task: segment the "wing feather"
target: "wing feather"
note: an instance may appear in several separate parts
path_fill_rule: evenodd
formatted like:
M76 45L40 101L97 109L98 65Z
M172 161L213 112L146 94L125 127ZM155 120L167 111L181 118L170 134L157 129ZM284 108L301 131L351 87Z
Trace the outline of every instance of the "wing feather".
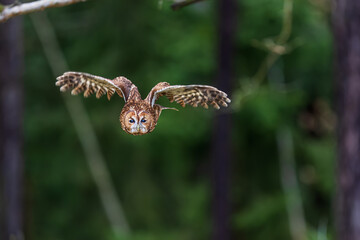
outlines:
M225 92L221 91L214 87L205 85L177 85L171 86L168 84L160 83L154 87L154 93L151 92L149 95L152 96L151 101L151 105L153 106L158 98L162 96L166 96L170 102L174 101L178 103L183 107L188 104L194 107L200 105L205 108L208 108L208 104L212 105L214 108L219 109L220 105L226 108L231 101L227 96Z
M127 90L130 85L132 85L131 81L123 77L119 77L113 80L107 79L102 77L80 72L65 72L62 76L57 77L56 86L60 86L60 91L64 92L72 88L71 94L76 95L84 91L84 97L87 97L93 94L98 98L106 94L109 100L115 92L126 101L128 96L128 92Z

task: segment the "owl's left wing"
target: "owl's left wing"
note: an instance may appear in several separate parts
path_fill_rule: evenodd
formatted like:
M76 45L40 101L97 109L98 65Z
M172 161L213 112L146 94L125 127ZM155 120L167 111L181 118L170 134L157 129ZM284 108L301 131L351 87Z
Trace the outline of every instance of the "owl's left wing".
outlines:
M130 88L133 85L132 82L124 77L119 77L112 80L97 76L86 73L78 72L66 72L57 78L56 86L60 86L60 91L64 92L72 88L71 94L76 95L84 91L84 97L88 97L92 94L96 94L96 97L99 98L103 95L106 94L109 101L111 97L115 92L126 101L128 97Z
M167 83L158 83L149 94L151 101L151 105L153 106L158 98L162 96L166 96L172 103L174 101L178 103L183 107L187 104L196 107L200 104L203 108L208 108L208 104L212 105L214 108L219 109L220 105L226 108L231 101L227 96L225 92L221 91L214 87L205 85L177 85L171 86Z

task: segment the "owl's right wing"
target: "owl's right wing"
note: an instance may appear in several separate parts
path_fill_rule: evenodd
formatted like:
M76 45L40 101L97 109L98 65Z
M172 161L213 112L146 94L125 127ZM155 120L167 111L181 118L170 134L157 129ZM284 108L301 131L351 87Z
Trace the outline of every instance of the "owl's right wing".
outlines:
M231 101L228 97L226 93L214 87L205 85L175 85L171 86L168 82L161 82L156 85L150 92L147 99L153 107L156 101L160 96L165 96L172 102L174 101L178 103L183 107L188 104L194 107L200 105L205 108L208 108L208 104L212 105L215 109L220 109L220 105L226 108Z
M86 73L78 72L66 72L57 78L56 86L60 86L60 91L64 92L72 88L71 94L76 95L84 91L84 97L88 97L92 94L96 94L96 97L99 98L106 93L108 99L110 100L111 96L116 92L119 96L124 98L125 101L127 101L132 84L132 82L124 77L118 77L112 80L97 76Z

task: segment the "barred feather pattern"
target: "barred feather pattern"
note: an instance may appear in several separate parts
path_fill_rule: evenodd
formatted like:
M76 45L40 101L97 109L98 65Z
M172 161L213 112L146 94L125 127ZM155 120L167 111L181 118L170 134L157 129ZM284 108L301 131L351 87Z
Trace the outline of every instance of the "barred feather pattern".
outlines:
M76 95L84 91L84 97L87 97L94 93L98 99L99 98L106 93L108 100L112 97L115 92L122 97L124 96L123 92L119 86L118 86L111 80L97 76L85 73L77 72L67 72L62 75L58 77L56 82L56 86L60 86L60 91L64 92L72 88L71 94Z
M153 106L155 102L160 96L166 96L170 102L174 101L178 103L183 107L187 104L192 105L190 106L196 107L199 105L207 109L209 104L216 109L220 109L220 106L227 107L231 100L227 96L227 94L221 91L214 87L205 85L176 85L172 86L166 86L161 89L156 91L153 95L152 102L151 102Z
M199 105L208 109L208 104L217 109L228 106L231 101L224 92L214 87L205 85L176 85L172 86L166 82L161 82L152 88L147 97L143 101L137 87L131 81L126 78L121 76L111 80L86 73L76 72L66 72L57 78L56 85L60 87L60 91L64 92L71 89L71 94L76 95L83 92L85 97L95 94L98 99L103 95L107 95L108 99L116 92L119 96L124 98L125 102L119 117L122 129L126 132L132 135L143 135L152 132L156 125L162 110L169 109L177 110L176 109L161 106L155 103L158 98L165 95L171 102L175 101L183 107L190 105L196 107Z

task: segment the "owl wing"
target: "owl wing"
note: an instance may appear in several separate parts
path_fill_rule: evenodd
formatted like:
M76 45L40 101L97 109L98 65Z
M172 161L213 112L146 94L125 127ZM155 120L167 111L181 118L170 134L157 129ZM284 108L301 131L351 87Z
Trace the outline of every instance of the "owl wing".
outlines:
M78 72L65 72L62 76L57 77L56 86L60 86L60 91L64 92L72 88L71 94L76 95L84 91L84 97L88 97L92 94L96 94L96 97L99 98L103 95L106 94L109 100L115 92L127 102L128 96L132 85L132 82L124 77L118 77L112 80L97 76L86 73Z
M149 94L151 101L151 105L154 106L156 100L161 96L165 96L172 102L174 101L178 103L183 107L187 104L196 107L200 104L203 108L208 108L208 104L212 105L214 108L218 109L222 106L227 107L231 100L227 96L227 94L221 91L214 87L205 85L177 85L171 86L167 83L158 83Z

